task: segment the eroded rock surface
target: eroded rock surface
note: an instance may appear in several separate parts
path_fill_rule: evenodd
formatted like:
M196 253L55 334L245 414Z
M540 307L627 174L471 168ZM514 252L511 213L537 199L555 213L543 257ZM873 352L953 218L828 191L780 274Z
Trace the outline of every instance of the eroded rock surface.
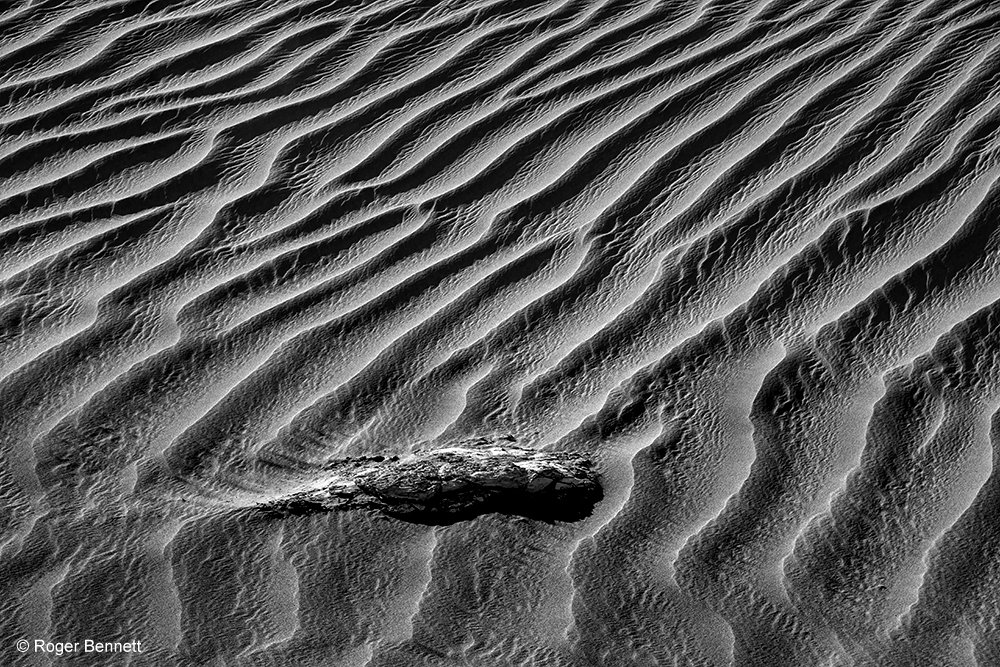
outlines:
M344 460L333 465L330 479L317 488L299 492L267 506L268 510L283 513L295 513L362 508L375 509L403 519L428 523L446 523L491 512L518 515L547 520L575 520L587 516L603 495L596 471L586 458L572 453L539 451L507 444L492 444L484 446L456 447L419 452L406 458L368 457Z

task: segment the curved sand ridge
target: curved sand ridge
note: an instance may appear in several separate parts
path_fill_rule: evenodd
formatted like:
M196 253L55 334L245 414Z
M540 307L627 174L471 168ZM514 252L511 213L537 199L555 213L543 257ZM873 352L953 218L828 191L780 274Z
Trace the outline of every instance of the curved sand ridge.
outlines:
M761 665L1000 665L1000 538L994 525L999 486L992 472L1000 409L1000 6L984 0L487 1L18 0L0 7L0 604L0 664L39 659L13 651L17 638L143 643L130 665ZM507 432L539 456L575 452L596 462L605 497L582 521L548 521L490 514L444 526L422 525L361 511L266 514L251 509L324 482L333 461L438 450ZM56 664L122 664L124 655L50 656Z

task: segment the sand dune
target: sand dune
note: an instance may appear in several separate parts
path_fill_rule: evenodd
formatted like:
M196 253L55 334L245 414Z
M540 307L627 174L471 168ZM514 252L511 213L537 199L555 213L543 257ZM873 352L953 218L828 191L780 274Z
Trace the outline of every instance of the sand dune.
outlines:
M94 0L19 0L0 8L0 664L134 665L615 666L1000 665L1000 533L996 527L1000 382L1000 6L988 0L432 0ZM400 456L508 435L522 447L587 455L600 472L604 499L579 522L494 514L435 526L357 509L281 515L255 509L324 480L334 462L361 456ZM86 651L85 642L141 642L143 650Z

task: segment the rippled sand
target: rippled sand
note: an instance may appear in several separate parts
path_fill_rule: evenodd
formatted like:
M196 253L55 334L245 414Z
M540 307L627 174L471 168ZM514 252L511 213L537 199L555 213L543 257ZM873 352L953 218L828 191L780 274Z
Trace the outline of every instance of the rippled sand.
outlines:
M736 665L742 667L1000 665L1000 479L990 475L1000 436L1000 8L993 0L315 0L20 0L0 4L0 664L519 666ZM394 455L509 434L525 447L586 453L602 474L606 497L584 521L553 523L493 514L447 526L419 525L358 510L276 518L253 508L320 479L328 463L347 456ZM144 653L17 653L19 640L143 642Z

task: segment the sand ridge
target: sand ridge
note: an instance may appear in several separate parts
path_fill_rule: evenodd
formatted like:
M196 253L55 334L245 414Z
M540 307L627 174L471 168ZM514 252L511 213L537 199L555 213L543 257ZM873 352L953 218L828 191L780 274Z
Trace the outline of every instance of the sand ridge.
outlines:
M562 666L1000 665L1000 545L995 528L1000 290L1000 7L988 1L918 0L334 0L18 0L0 6L0 613L0 664L123 664L123 654L62 656L16 653L16 640L138 642L131 665L553 665ZM331 462L360 457L400 457L508 433L529 450L586 456L600 473L605 496L584 519L554 522L490 514L448 525L421 525L360 511L267 515L250 509L326 479Z

